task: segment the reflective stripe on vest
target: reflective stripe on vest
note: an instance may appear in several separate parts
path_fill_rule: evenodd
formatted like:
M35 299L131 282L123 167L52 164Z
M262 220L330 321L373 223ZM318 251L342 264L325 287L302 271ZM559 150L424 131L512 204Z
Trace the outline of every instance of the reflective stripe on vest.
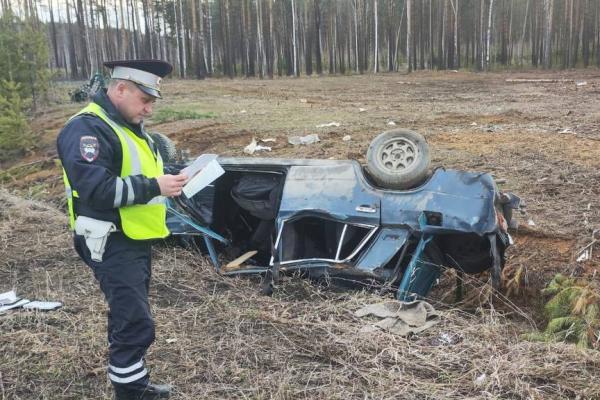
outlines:
M163 165L161 157L150 148L149 142L153 141L145 134L148 141L137 136L131 130L112 121L101 107L95 103L91 103L71 118L84 114L91 114L100 118L111 127L119 139L122 149L122 166L120 176L116 181L114 206L117 207L122 203L123 187L128 185L128 192L127 206L118 207L123 232L132 239L141 240L161 238L168 236L169 232L166 225L166 206L163 198L159 196L152 199L146 204L132 204L134 200L133 188L129 176L141 174L148 178L155 178L163 174ZM72 197L78 197L76 191L72 191L66 173L63 168L63 177L65 184L70 217L71 229L74 229L74 222L75 218Z

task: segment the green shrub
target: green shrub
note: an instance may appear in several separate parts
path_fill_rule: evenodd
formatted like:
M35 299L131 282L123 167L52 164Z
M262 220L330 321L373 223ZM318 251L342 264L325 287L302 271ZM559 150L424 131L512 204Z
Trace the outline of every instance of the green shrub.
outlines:
M161 123L187 119L202 119L213 118L215 117L214 113L210 112L206 113L201 113L194 111L186 110L178 111L173 109L167 108L160 108L152 117L152 121L156 123Z
M0 79L20 83L19 90L22 98L30 97L33 101L33 109L37 100L47 92L51 74L48 68L48 46L46 37L37 27L38 22L33 19L22 19L9 10L0 16Z
M20 84L10 81L0 81L0 163L23 154L27 148L33 145L33 135L27 121L24 111L25 105L20 94L21 89Z
M600 333L600 293L594 283L587 282L573 278L568 278L558 273L542 292L542 294L551 296L544 308L548 323L543 333L536 333L528 335L528 339L547 341L563 341L575 343L581 348L597 347Z

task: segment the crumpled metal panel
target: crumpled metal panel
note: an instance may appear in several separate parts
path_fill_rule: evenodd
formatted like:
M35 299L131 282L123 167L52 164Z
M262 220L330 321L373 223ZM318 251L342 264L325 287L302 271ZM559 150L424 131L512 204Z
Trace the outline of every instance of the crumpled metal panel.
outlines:
M412 230L432 233L457 232L471 232L479 234L488 233L497 230L497 223L494 206L494 201L497 190L490 174L437 169L429 180L419 188L407 191L383 191L381 217L382 226L408 225ZM438 226L428 224L421 228L419 218L424 211L441 214L441 220Z
M386 265L404 245L408 238L410 233L408 230L400 228L384 228L379 231L370 247L366 249L362 257L357 262L355 267L362 270L372 272Z
M278 216L278 223L293 216L308 213L313 214L325 214L341 222L346 221L371 225L378 225L380 220L380 194L370 188L363 182L360 168L357 163L347 161L320 165L296 166L290 167L287 174Z

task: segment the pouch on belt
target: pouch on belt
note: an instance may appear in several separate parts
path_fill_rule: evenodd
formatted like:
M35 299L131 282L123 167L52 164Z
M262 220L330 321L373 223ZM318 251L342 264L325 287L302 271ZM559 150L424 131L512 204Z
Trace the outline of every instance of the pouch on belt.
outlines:
M117 231L116 226L111 222L98 220L93 218L82 216L78 216L75 222L75 230L76 234L84 236L87 246L90 251L92 260L94 261L101 262L104 253L107 240L110 233Z

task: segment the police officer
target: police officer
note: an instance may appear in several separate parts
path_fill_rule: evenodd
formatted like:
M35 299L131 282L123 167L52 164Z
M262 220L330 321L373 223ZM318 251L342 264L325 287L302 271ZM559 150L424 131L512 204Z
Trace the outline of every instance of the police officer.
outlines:
M108 374L118 400L169 398L170 386L151 384L144 360L145 353L155 338L155 329L148 301L148 292L151 273L151 240L167 237L165 196L178 196L187 180L185 175L164 174L162 161L156 147L144 129L143 120L151 115L155 100L160 97L160 82L173 68L168 62L154 60L109 61L103 65L113 70L107 89L98 92L91 103L69 120L58 136L57 143L66 188L71 227L75 231L74 243L77 253L92 270L109 306L107 333L109 346Z

